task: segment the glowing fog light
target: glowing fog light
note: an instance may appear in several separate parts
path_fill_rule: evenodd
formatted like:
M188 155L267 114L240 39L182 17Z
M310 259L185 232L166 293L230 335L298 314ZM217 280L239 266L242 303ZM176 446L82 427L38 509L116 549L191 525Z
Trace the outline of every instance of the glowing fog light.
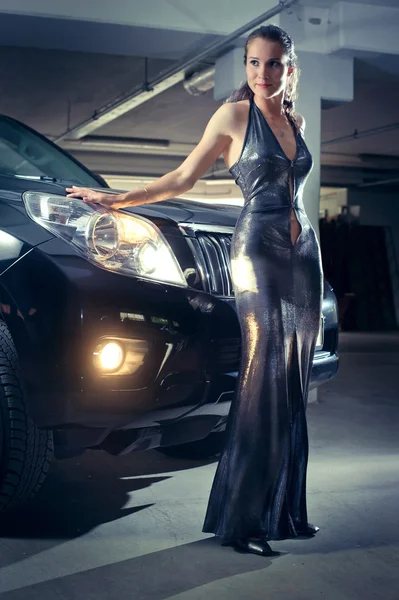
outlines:
M99 339L97 344L93 352L93 360L95 368L98 370L100 375L109 377L113 376L117 377L138 374L142 368L150 347L149 343L145 340L138 339L109 337L108 336Z
M106 342L108 343L98 345L93 354L95 366L103 371L116 371L122 366L125 356L124 348L117 342Z

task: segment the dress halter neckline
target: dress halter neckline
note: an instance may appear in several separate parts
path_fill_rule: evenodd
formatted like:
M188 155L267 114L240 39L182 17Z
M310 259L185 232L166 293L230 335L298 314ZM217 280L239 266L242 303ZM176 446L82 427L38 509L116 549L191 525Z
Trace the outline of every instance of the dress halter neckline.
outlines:
M283 155L291 164L295 162L298 156L299 140L298 132L294 128L290 122L294 135L296 146L294 157L292 159L288 156L283 148L280 143L278 138L272 129L263 113L256 103L253 96L251 98L252 104L260 115L276 142L280 148Z

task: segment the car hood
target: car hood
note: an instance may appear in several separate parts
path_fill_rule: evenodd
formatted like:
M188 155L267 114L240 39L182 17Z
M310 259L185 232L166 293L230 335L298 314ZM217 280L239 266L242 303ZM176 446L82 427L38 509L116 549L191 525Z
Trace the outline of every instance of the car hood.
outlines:
M179 197L165 201L125 208L123 211L145 217L155 222L162 227L174 226L179 223L229 227L234 228L242 207L225 204L211 204L207 202L193 201ZM0 176L0 197L5 200L19 205L24 191L41 191L45 193L53 193L59 195L66 195L65 186L58 183L38 181L27 179L21 179L5 176ZM120 192L120 190L105 189L97 188L99 191Z
M146 217L152 220L165 219L174 223L199 224L228 227L234 228L242 208L225 204L211 204L188 200L183 198L177 198L172 200L166 200L161 202L127 208L122 210Z

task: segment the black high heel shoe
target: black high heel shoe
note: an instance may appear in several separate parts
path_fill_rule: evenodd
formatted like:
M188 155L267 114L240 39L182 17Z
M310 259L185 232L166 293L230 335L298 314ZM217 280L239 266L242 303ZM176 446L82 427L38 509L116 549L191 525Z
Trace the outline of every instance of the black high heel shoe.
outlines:
M246 552L256 554L263 556L274 556L274 553L268 543L259 539L260 540L250 539L237 539L235 542L236 547Z
M313 523L308 523L306 528L304 529L297 529L297 532L298 536L312 536L316 534L320 529L319 527L312 524Z

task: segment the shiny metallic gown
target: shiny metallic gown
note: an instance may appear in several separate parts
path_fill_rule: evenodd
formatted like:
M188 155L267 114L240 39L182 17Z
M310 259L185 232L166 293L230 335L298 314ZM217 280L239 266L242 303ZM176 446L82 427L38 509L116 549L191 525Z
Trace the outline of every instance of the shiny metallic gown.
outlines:
M232 403L227 425L227 443L218 465L210 496L203 531L213 533L227 541L254 536L267 541L295 537L307 529L306 478L308 455L308 438L305 412L314 351L320 324L323 287L321 255L317 237L305 212L302 200L303 185L312 167L312 157L300 133L296 134L297 150L293 161L288 158L256 103L251 98L247 128L241 156L230 170L243 192L245 203L235 229L232 245L232 270L237 310L242 332L242 356L236 395ZM296 242L291 242L290 208L294 208L301 230Z

